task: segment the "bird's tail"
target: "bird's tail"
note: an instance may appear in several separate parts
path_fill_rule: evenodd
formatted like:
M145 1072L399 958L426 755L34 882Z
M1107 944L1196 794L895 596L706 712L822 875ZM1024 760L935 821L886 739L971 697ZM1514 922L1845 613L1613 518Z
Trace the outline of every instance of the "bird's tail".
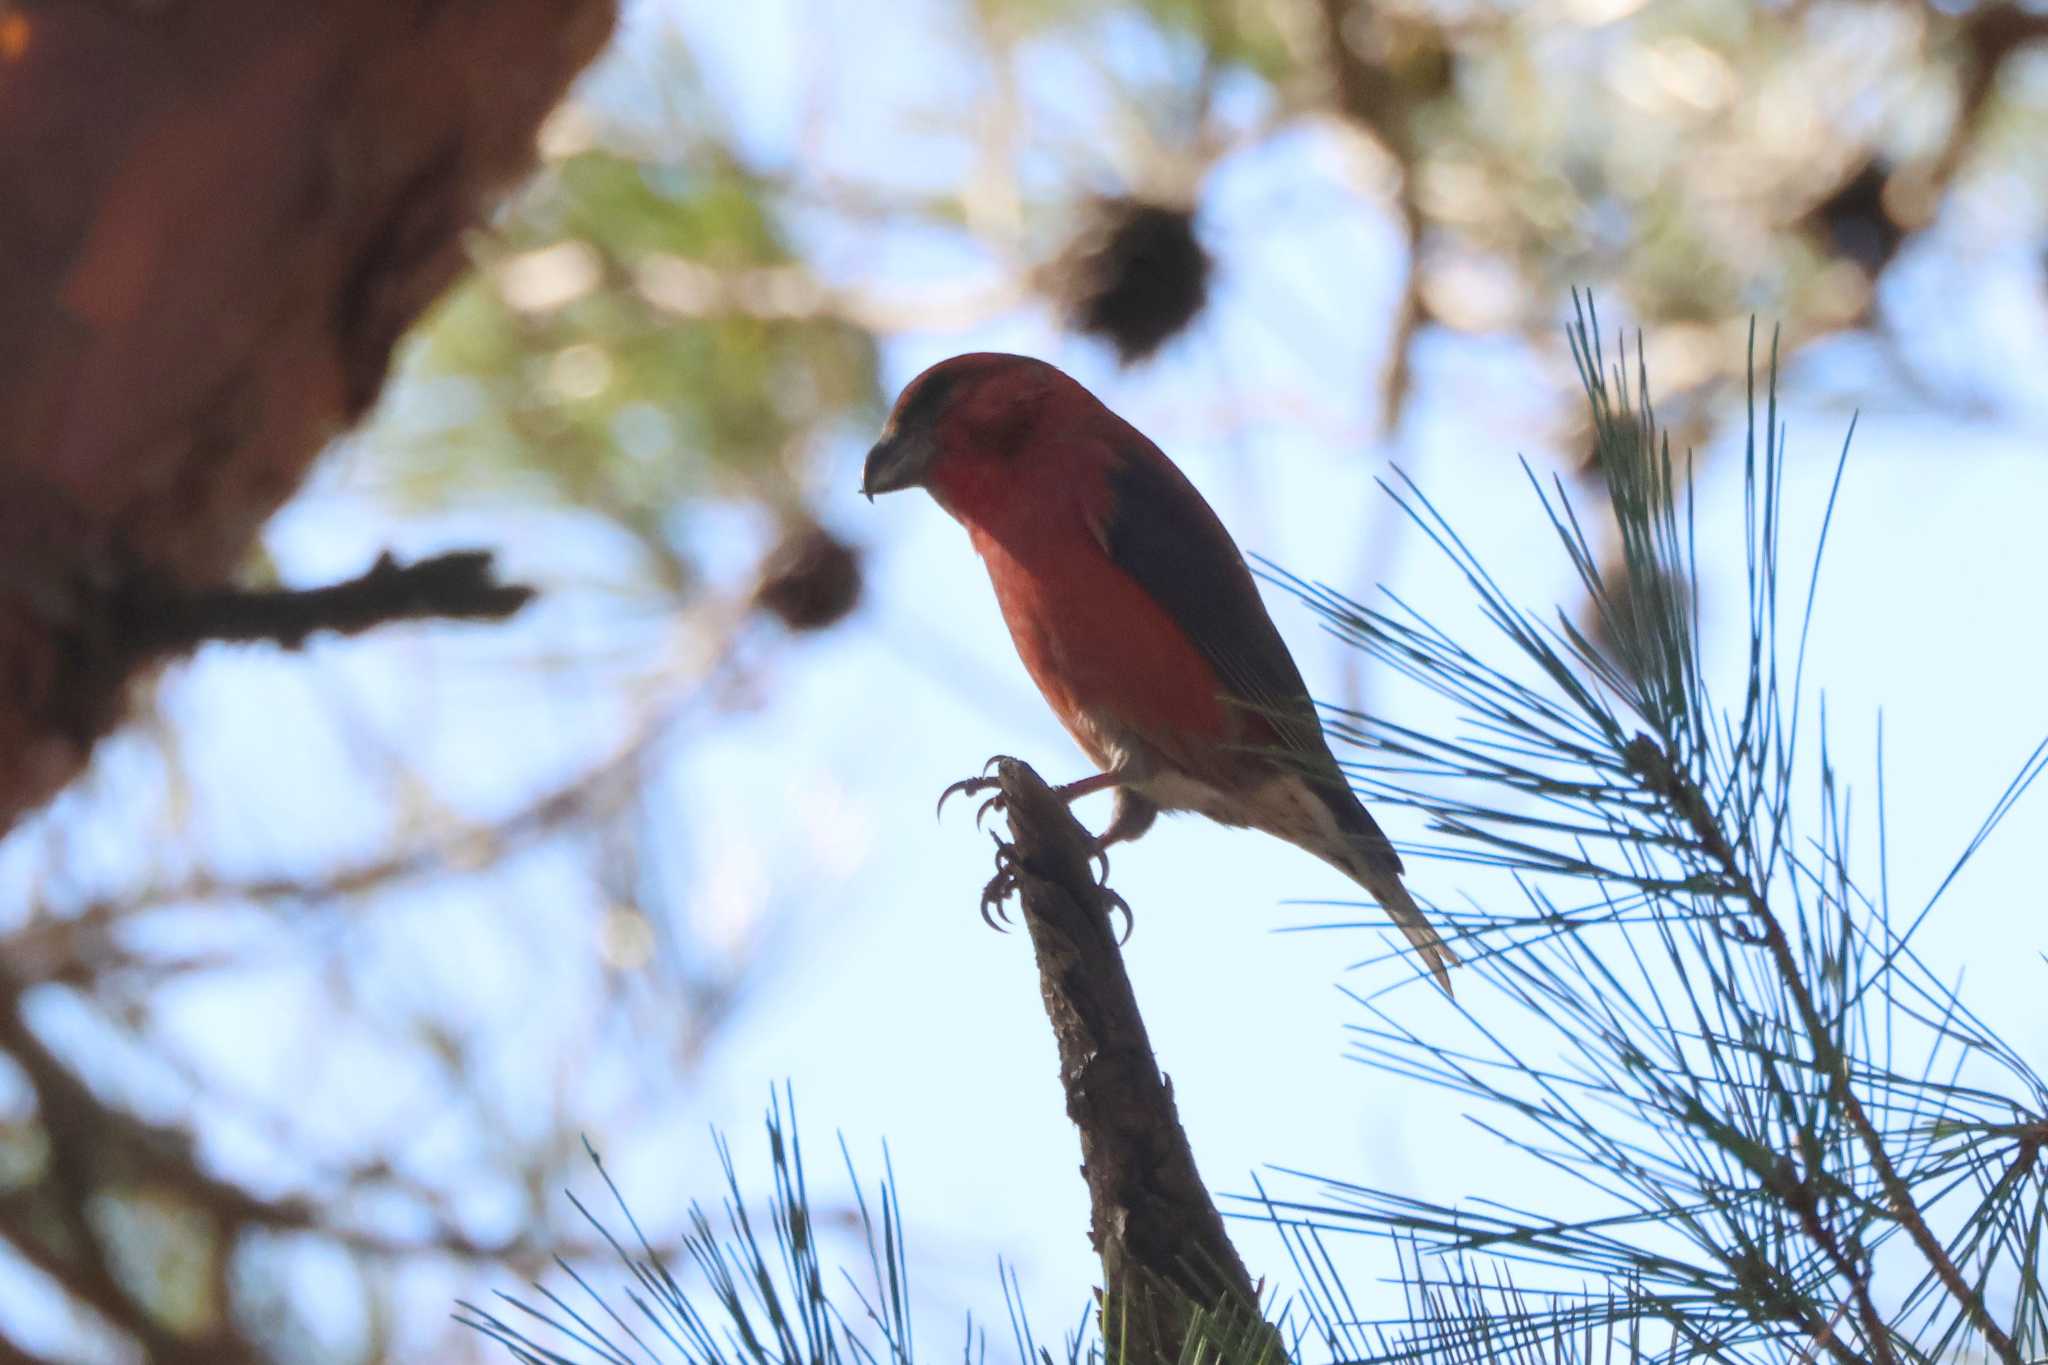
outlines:
M1450 997L1453 993L1448 969L1460 962L1456 954L1442 938L1404 886L1397 864L1390 855L1359 847L1355 841L1349 840L1313 850L1344 872L1379 901L1382 908L1427 965L1437 985Z

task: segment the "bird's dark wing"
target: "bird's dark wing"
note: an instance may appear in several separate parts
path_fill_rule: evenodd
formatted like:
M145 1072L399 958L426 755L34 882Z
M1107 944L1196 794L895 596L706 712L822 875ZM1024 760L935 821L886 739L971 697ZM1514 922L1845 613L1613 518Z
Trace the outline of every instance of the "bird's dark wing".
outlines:
M1380 829L1349 790L1330 751L1301 674L1264 605L1241 553L1218 517L1188 479L1133 428L1109 470L1110 500L1096 531L1109 555L1179 625L1224 683L1229 700L1265 717L1284 751L1297 762L1344 826L1353 830L1401 870L1400 862Z

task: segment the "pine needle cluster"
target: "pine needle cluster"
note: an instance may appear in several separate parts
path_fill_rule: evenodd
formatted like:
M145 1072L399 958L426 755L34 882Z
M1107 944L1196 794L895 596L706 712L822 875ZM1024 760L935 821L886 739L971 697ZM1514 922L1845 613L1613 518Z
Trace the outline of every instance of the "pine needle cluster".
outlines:
M1594 615L1523 607L1413 482L1389 490L1467 581L1487 631L1463 639L1394 597L1375 607L1272 570L1343 639L1457 707L1461 726L1430 734L1381 717L1332 711L1330 730L1353 745L1350 773L1370 802L1418 807L1443 840L1442 854L1511 872L1520 902L1446 916L1493 1007L1467 1016L1477 1042L1455 1047L1406 1027L1380 999L1361 997L1356 1054L1383 1073L1455 1091L1485 1128L1584 1191L1569 1213L1475 1201L1435 1204L1398 1191L1287 1173L1300 1195L1259 1191L1236 1211L1277 1228L1294 1260L1291 1298L1264 1306L1279 1335L1251 1312L1201 1315L1182 1362L1262 1361L1283 1345L1294 1360L1573 1363L1635 1361L1904 1362L2048 1360L2048 1085L1915 950L1939 900L2048 764L2048 741L2029 755L1932 898L1895 904L1885 871L1881 761L1874 821L1856 819L1804 669L1822 563L1785 564L1785 446L1771 353L1762 395L1752 375L1742 486L1748 653L1733 694L1713 688L1703 664L1693 472L1659 433L1641 355L1609 361L1589 303L1571 330L1625 581L1602 569L1593 526L1557 482L1528 476ZM622 1308L580 1276L583 1304L550 1292L506 1311L568 1343L544 1349L506 1318L467 1307L468 1320L530 1364L912 1362L903 1226L892 1183L860 1205L866 1280L828 1273L811 1226L799 1153L778 1106L768 1125L776 1181L764 1232L750 1219L728 1154L724 1227L693 1214L688 1285L658 1263L645 1239L615 1243L633 1278ZM1407 1299L1397 1320L1367 1320L1331 1246L1361 1232L1391 1244ZM1116 1304L1091 1304L1058 1353L1035 1338L1005 1274L1011 1346L1020 1362L1119 1360ZM989 1335L969 1323L967 1359L986 1359ZM1875 823L1875 856L1851 839Z

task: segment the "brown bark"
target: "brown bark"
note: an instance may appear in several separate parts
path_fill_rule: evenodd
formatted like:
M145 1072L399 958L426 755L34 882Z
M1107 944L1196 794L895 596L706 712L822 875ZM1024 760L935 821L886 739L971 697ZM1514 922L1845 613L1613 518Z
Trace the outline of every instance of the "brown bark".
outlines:
M529 165L536 125L610 33L615 0L202 0L0 3L0 478L0 832L68 780L113 721L140 651L100 648L118 601L217 588L244 558L266 518L298 485L328 438L362 416L381 388L394 342L462 267L460 236L507 181Z
M1026 764L1006 758L995 761L996 780L1014 840L998 855L1001 869L989 895L1017 893L1040 969L1043 1000L1057 1043L1069 1116L1078 1127L1091 1205L1091 1242L1102 1260L1105 1304L1104 1334L1114 1357L1144 1362L1179 1359L1197 1307L1241 1322L1256 1311L1257 1291L1198 1172L1174 1103L1171 1082L1158 1068L1108 914L1120 901L1095 881L1093 842L1058 796ZM1256 1338L1247 1358L1284 1360L1276 1337Z

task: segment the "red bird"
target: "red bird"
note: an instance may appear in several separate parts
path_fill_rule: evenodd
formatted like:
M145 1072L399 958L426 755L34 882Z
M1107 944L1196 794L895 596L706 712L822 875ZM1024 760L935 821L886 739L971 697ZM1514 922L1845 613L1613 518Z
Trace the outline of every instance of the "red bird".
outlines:
M1375 896L1447 992L1454 956L1401 884L1402 860L1341 775L1299 673L1231 536L1193 485L1150 440L1056 367L1028 357L978 352L940 362L907 385L865 463L862 491L868 496L921 486L965 528L986 565L1021 660L1060 720L1102 772L1058 789L1067 800L1114 787L1116 807L1098 847L1141 836L1160 811L1195 811L1226 825L1261 829L1325 859Z

